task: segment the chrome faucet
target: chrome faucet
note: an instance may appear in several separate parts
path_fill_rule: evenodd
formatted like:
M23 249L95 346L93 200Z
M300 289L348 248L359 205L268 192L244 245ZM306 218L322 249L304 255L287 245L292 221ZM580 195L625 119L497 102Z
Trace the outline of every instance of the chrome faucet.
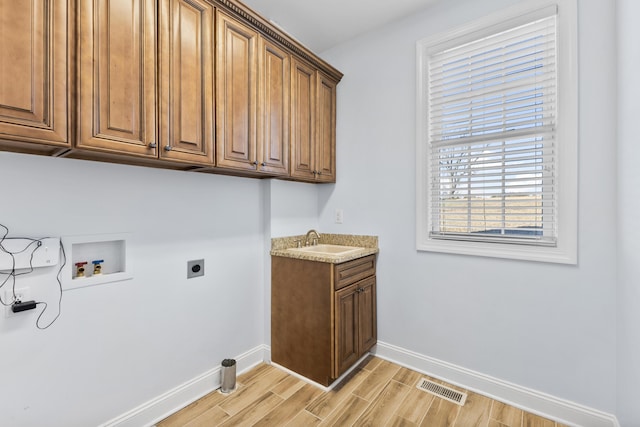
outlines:
M305 242L305 246L309 246L311 245L316 246L321 236L320 235L316 230L312 229L306 233ZM316 238L315 236L311 242L310 241L310 235L315 234Z

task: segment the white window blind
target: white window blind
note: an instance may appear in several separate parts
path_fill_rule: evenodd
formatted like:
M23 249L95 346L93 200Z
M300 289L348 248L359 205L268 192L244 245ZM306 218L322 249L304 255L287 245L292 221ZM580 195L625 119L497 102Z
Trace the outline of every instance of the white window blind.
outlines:
M556 14L447 49L430 51L428 57L427 108L428 114L427 127L429 170L429 238L434 239L493 241L534 245L555 246L557 238L556 197L556 80Z

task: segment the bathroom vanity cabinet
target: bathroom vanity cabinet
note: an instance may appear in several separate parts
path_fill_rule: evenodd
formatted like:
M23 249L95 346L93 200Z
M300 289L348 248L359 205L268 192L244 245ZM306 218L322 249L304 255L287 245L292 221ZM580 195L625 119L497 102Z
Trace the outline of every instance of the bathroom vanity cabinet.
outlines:
M375 345L377 338L376 315L376 255L369 255L338 264L277 256L272 256L272 314L271 333L272 361L320 384L327 386L345 372Z

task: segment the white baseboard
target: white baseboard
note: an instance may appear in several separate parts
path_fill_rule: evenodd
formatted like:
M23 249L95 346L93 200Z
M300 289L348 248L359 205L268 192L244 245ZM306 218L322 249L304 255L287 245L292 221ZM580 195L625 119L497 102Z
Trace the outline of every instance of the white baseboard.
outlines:
M113 419L101 425L100 427L131 427L150 426L189 404L220 387L220 375L221 367L217 366L195 378ZM260 345L235 358L237 364L236 369L238 374L246 371L265 360L268 346Z
M373 353L379 357L477 393L539 415L571 426L590 427L620 427L615 416L514 384L473 371L383 342L378 342Z
M567 425L585 427L621 427L615 416L498 379L399 347L379 341L373 352L377 356L414 370L533 413L558 421ZM150 426L214 390L220 387L220 365L183 384L101 425L100 427L129 427ZM238 374L246 371L263 361L270 362L270 346L260 345L236 357Z

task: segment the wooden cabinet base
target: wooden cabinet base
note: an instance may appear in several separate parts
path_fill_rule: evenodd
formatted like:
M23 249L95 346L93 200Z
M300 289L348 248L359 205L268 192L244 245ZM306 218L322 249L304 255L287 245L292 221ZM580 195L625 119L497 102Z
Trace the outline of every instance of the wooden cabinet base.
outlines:
M272 352L271 356L273 361L322 385L328 385L332 380L332 356L333 344L331 326L332 308L331 275L330 265L316 262L278 257L272 257L272 307L271 342Z
M375 266L375 255L335 266L333 264L281 257L272 257L272 269L271 356L273 362L326 386L330 384L361 358L376 343L375 276L370 276L335 291L341 284L335 271L345 264L365 265L369 264Z

